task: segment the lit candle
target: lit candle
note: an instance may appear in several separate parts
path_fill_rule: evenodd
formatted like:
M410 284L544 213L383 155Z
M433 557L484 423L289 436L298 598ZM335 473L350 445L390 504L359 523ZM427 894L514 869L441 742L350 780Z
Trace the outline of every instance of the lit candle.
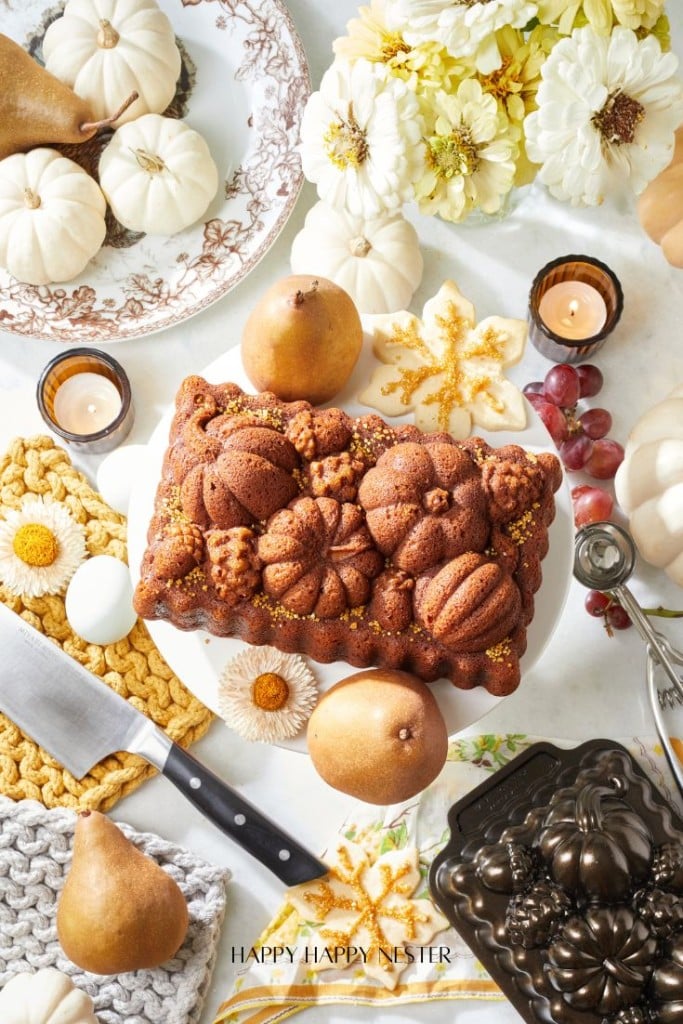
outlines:
M70 446L87 454L97 454L111 451L126 438L132 427L134 415L130 383L124 369L114 358L103 352L88 348L76 348L57 355L44 368L37 385L37 401L41 415L51 430Z
M597 289L584 281L563 281L552 286L544 293L539 302L538 313L545 326L555 334L566 339L584 340L596 336L604 326L607 319L607 307L604 299Z
M100 374L92 372L83 372L74 375L61 384L55 393L53 411L56 422L65 430L73 434L88 435L97 433L109 426L117 418L122 406L122 400L118 390L113 382Z
M584 361L598 351L620 319L623 308L623 294L619 281L611 269L597 259L582 255L571 255L553 260L539 271L533 281L529 296L529 341L546 357L557 362L574 363Z

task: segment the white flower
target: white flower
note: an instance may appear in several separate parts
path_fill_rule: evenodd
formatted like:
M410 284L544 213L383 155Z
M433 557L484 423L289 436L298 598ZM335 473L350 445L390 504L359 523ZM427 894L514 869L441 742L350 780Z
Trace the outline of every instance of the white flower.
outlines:
M403 32L405 39L413 45L430 41L437 41L456 57L476 57L477 69L484 74L488 74L500 66L502 60L493 34L503 27L523 28L536 16L538 7L537 0L455 0L449 3L439 2L435 0L396 0L395 10L403 14L405 25Z
M481 85L476 79L465 79L454 94L439 93L433 99L435 121L432 131L427 134L427 169L415 188L421 211L430 214L439 213L445 220L460 221L477 206L486 213L496 213L500 208L502 199L511 189L515 173L515 160L518 150L517 143L512 136L508 119L493 96L484 93Z
M659 18L664 12L665 0L612 0L614 13L619 23L628 28L635 29L642 27L650 29L654 26Z
M67 508L59 503L44 503L42 498L26 500L19 510L3 510L4 520L0 520L0 580L11 593L33 598L45 595L62 593L76 570L86 557L85 533L82 526L74 520Z
M221 677L218 694L220 714L229 726L248 741L274 742L295 736L309 717L317 701L318 693L313 675L300 656L281 652L274 648L265 646L248 648L229 662Z
M309 180L317 184L319 196L332 206L346 208L356 216L371 217L398 208L413 195L412 183L422 160L422 120L418 111L418 101L402 80L392 76L384 65L360 59L352 64L338 59L323 76L320 91L311 94L304 112L301 131L302 141L300 149L304 173Z
M587 26L556 44L542 70L542 80L537 95L538 110L530 114L524 122L529 159L542 165L538 176L556 198L596 206L607 194L628 182L636 194L670 162L674 143L674 132L683 119L683 84L676 75L678 62L674 53L663 53L654 35L639 41L635 33L619 26L606 38Z

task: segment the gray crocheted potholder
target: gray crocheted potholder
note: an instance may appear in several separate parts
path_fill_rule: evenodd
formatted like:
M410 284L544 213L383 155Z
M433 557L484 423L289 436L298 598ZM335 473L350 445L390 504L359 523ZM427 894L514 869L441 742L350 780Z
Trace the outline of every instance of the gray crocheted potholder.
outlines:
M92 997L99 1024L195 1024L199 1020L211 977L225 906L228 872L201 860L188 850L148 833L140 833L125 824L116 822L127 837L173 877L185 895L188 904L190 923L186 940L174 958L158 968L105 977L84 972L65 957L56 935L56 905L70 865L76 813L66 809L47 810L34 800L15 802L0 796L0 989L16 972L34 972L43 967L57 967Z

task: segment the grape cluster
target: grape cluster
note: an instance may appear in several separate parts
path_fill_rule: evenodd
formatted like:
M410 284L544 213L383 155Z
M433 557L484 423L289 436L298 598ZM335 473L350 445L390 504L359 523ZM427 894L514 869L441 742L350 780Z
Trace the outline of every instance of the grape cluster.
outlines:
M627 612L616 599L607 593L594 590L589 590L585 598L585 609L593 617L602 618L607 632L611 635L613 629L622 630L628 628L631 624L631 620Z
M582 470L595 479L612 479L624 457L624 449L620 444L606 436L613 425L611 414L604 408L592 408L577 414L579 400L596 396L602 388L603 376L598 367L587 363L577 367L567 364L556 364L547 373L544 380L529 383L523 389L525 396L535 409L559 451L562 462L568 471Z

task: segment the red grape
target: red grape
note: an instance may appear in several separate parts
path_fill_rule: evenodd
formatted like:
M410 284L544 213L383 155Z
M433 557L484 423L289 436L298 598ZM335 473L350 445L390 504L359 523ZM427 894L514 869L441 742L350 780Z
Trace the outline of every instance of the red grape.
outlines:
M605 593L594 590L589 590L585 598L585 606L586 610L591 616L600 617L604 615L610 605L611 600Z
M547 400L543 394L531 392L529 393L525 393L525 397L535 410L537 410L541 404L547 404Z
M555 405L544 400L538 403L534 403L534 407L549 433L556 446L558 446L565 442L568 436L568 427L566 419L563 412Z
M564 465L567 470L571 471L583 469L591 456L594 443L588 437L583 434L577 434L565 441L561 444L559 449L561 458Z
M580 398L593 397L599 393L603 385L603 375L597 366L590 364L584 364L577 367L576 368L580 383Z
M612 416L607 410L600 408L594 408L586 411L579 416L578 421L586 435L592 439L595 440L605 437L611 428L612 424Z
M613 478L624 457L624 449L618 442L604 438L591 442L592 450L585 460L584 469L591 476L597 479L609 479Z
M613 511L613 498L605 491L598 488L588 488L586 492L575 501L573 506L574 516L574 523L578 527L597 522L603 522L609 520Z
M534 381L526 384L522 390L524 394L528 397L533 394L538 395L543 395L544 389L544 385L542 381Z
M631 626L631 621L627 612L622 606L617 603L611 603L605 612L605 620L610 627L621 630L625 629Z
M585 484L583 485L577 485L571 489L571 497L573 502L575 502L585 494L595 489L592 485Z
M580 379L576 369L568 364L557 364L549 370L543 382L544 394L549 401L563 408L572 408L578 402L580 395Z

